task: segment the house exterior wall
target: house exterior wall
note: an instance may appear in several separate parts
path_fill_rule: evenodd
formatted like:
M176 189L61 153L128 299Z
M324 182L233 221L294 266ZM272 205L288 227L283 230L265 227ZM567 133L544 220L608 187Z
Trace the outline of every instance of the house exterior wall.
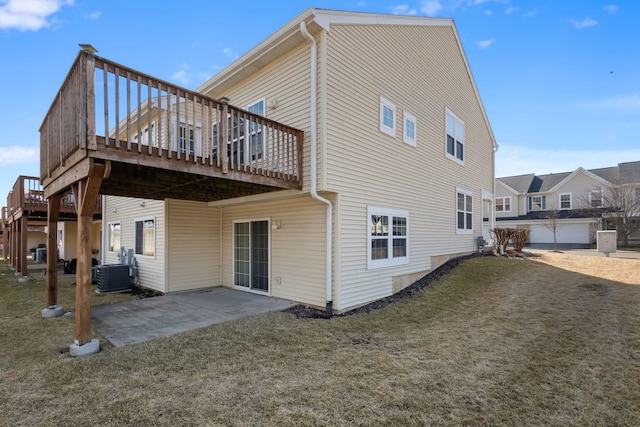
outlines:
M235 221L269 220L271 225L277 220L280 224L279 230L269 227L271 272L270 296L297 301L323 308L326 302L325 292L326 250L326 206L307 196L288 200L243 204L221 208L223 258L222 256L223 273L222 285L233 288L233 225Z
M155 222L155 257L134 255L138 265L139 285L144 287L162 292L167 292L165 269L166 254L165 233L165 201L144 200L144 207L140 206L144 199L140 199L112 196L106 196L104 201L103 234L106 247L109 234L108 225L114 222L121 222L121 245L127 249L133 249L135 240L135 220L153 218ZM105 250L105 264L116 264L120 263L117 252Z
M557 190L547 195L547 209L560 209L560 194L565 193L571 193L572 209L589 208L589 191L596 189L604 189L606 187L603 183L584 173L579 172L568 180L567 182L559 186Z
M56 237L58 245L58 256L62 259L68 260L73 258L77 258L77 221L62 221L57 224L58 233ZM100 261L101 243L101 236L102 224L100 220L98 220L93 222L92 235L92 257ZM63 239L59 239L61 233Z
M220 219L220 209L208 207L206 203L177 200L166 200L166 211L167 215L166 226L166 267L167 271L166 292L174 292L216 286L220 286L220 247L219 243Z
M495 188L494 198L498 198L511 197L511 210L507 211L495 212L496 218L514 217L520 215L524 215L525 211L524 197L513 192L509 189L498 183Z
M433 27L332 25L326 36L326 122L321 126L327 131L322 137L326 152L326 190L340 193L340 206L337 221L340 299L337 309L344 309L393 294L393 277L425 272L432 268L431 257L476 251L475 237L482 235L482 190L493 193L493 164L492 141L453 30L449 27ZM409 212L409 264L367 270L368 206L401 210ZM445 111L447 107L465 123L465 159L463 167L445 156ZM456 187L473 192L473 233L456 234ZM380 96L396 104L395 138L380 131ZM403 114L405 110L417 118L417 142L415 147L403 142ZM398 70L405 70L405 74L398 76Z

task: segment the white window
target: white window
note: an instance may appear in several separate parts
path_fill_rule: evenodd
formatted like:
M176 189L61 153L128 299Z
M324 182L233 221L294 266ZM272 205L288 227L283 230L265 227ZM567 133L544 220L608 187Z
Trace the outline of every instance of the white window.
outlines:
M504 197L496 197L495 200L495 208L496 212L511 212L511 196L506 196Z
M385 133L391 136L395 137L395 105L384 98L380 96L380 130Z
M572 194L570 193L561 193L559 196L559 202L560 208L561 210L572 209Z
M464 164L464 123L455 115L447 109L446 112L446 156L460 164Z
M602 191L601 189L597 189L595 190L591 190L589 194L589 196L590 206L598 208L603 206L602 199Z
M250 120L249 119L247 132L248 136L247 157L246 162L254 162L263 158L263 153L264 149L263 142L262 125ZM264 117L265 101L263 97L262 99L247 106L247 111Z
M202 156L201 137L202 134L201 123L193 123L190 119L187 124L181 117L179 126L178 127L176 117L172 117L171 151L179 151L180 153L198 156Z
M367 213L368 215L368 262L367 266L369 269L383 267L405 264L409 263L408 243L409 227L408 212L404 211L382 208L368 207Z
M528 200L528 210L531 211L537 211L546 210L546 196L530 196Z
M135 255L152 257L155 256L155 218L147 218L145 219L135 220L134 229L135 229L134 250Z
M188 146L188 153L193 156L194 152L194 132L193 128L189 128L188 131L186 126L181 125L179 128L179 147L180 153L187 153L187 144ZM188 138L186 137L188 133Z
M417 121L415 117L409 113L405 111L403 112L404 132L403 141L406 143L415 147L417 139L416 132L416 127Z
M121 245L121 222L113 222L108 224L108 234L107 245L108 243L107 252L119 252Z
M457 234L471 234L473 231L473 194L468 191L460 189L456 189L456 210L457 214L456 223Z
M148 126L144 128L142 128L141 133L140 135L136 135L134 139L135 139L135 142L139 142L143 145L149 145L149 144L153 145L155 138L154 129L155 127L153 122L150 127Z
M241 111L235 111L227 115L227 155L229 163L236 164L247 164L264 158L264 152L265 148L262 124L258 123ZM251 113L264 117L265 105L265 98L260 99L260 100L248 105L246 110ZM217 158L218 154L218 126L215 122L212 126L212 154L213 158Z

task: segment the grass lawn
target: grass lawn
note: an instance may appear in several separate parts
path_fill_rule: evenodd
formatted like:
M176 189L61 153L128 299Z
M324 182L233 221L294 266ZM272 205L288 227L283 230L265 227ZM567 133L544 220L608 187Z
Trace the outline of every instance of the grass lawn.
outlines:
M371 314L321 320L296 318L286 312L260 315L116 349L102 341L102 353L71 359L66 351L73 338L73 316L44 320L39 317L44 304L44 281L20 284L4 262L0 262L0 412L3 425L150 425L271 425L275 426L338 425L532 425L640 425L640 261L549 253L534 259L477 258L469 260L416 297ZM60 284L60 303L67 309L73 308L73 286L68 281ZM128 296L93 297L93 304L107 304Z

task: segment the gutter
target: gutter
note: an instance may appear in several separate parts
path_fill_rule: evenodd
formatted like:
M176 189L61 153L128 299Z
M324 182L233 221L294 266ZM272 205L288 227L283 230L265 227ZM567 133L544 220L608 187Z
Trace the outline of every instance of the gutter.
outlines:
M310 148L311 152L310 191L312 197L322 203L326 204L326 224L327 228L326 233L326 313L330 315L333 311L332 305L333 293L333 284L332 280L333 266L332 262L333 252L333 229L332 225L333 207L331 201L320 196L317 192L317 44L312 35L308 31L304 20L300 22L300 29L301 33L309 42L311 50L311 79L310 86L311 100L310 104L311 130L310 134L311 146Z

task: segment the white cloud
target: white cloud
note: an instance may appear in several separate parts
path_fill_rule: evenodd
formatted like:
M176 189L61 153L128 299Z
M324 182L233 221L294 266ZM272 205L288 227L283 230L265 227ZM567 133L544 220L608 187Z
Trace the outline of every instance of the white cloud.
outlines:
M356 4L357 6L362 7L366 5L366 2L364 1L358 1Z
M486 14L484 15L491 16L493 15L493 12L490 10L486 10L484 13Z
M226 56L233 59L234 60L238 58L239 56L238 54L233 51L233 49L229 48L224 48L223 50L222 48L222 53Z
M523 17L528 18L534 17L534 16L538 15L539 12L538 9L534 9L527 12L523 15Z
M477 42L477 44L481 49L485 49L487 48L496 42L496 40L494 37L493 39L489 39Z
M391 12L392 10L392 14L397 15L417 15L417 10L415 9L411 9L410 6L406 5L399 5L392 7Z
M619 163L640 158L640 149L634 149L614 150L610 149L602 150L554 150L550 149L544 150L534 149L517 146L502 144L496 154L496 177L501 177L519 175L531 173L540 174L567 172L575 171L579 166L588 169L592 169L616 166Z
M102 11L98 11L90 13L86 15L85 14L85 18L89 20L97 20L101 17L102 13Z
M177 71L171 75L172 79L178 82L184 86L189 83L191 79L189 73L189 69L190 67L188 63L184 62L178 66L178 71Z
M421 0L421 4L420 11L424 14L432 17L437 15L443 8L439 0Z
M587 18L577 21L579 20L570 20L570 21L574 27L574 28L581 29L592 27L598 24L598 21L592 19L587 17Z
M640 92L635 92L637 93L624 94L608 98L606 98L594 101L583 102L581 106L591 109L610 111L612 110L618 113L624 113L635 114L640 113Z
M613 4L609 4L611 5L606 5L603 7L603 11L612 14L616 13L618 10L618 6Z
M47 18L51 15L59 11L61 7L74 4L74 0L0 0L0 28L5 29L16 29L20 31L35 31L50 26L51 22Z
M30 148L18 146L10 146L8 147L0 147L0 165L3 166L14 164L33 163L39 162L39 148Z
M506 9L504 13L507 15L509 15L518 11L520 9L516 7L510 7Z

